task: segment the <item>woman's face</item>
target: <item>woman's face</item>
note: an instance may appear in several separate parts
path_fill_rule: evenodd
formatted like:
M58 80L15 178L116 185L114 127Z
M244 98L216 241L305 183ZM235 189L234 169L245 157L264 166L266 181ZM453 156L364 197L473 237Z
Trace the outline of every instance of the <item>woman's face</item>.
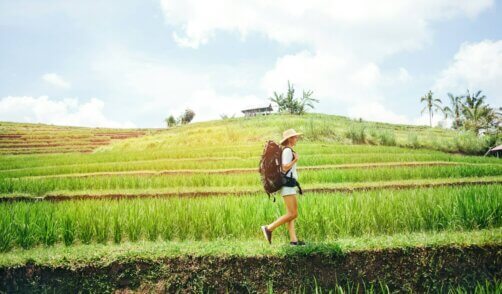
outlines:
M293 146L295 146L297 142L298 138L298 136L292 136L294 137L290 137L290 144Z

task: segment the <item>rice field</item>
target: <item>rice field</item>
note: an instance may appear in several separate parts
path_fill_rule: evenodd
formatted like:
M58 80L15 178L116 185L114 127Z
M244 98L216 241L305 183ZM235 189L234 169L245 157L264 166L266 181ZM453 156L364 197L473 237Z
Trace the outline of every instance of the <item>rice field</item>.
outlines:
M275 231L272 246L265 243L260 226L271 222L285 212L280 195L274 203L263 193L258 172L258 162L266 139L278 139L283 128L292 127L306 134L295 149L301 155L298 163L299 179L306 193L298 198L299 214L295 224L298 237L308 243L301 256L329 253L336 255L339 249L358 240L358 251L369 253L378 248L420 248L419 242L406 245L399 240L420 234L425 241L441 233L444 237L442 259L455 258L447 251L456 246L493 246L490 259L481 248L475 260L499 263L502 237L502 161L496 158L444 153L427 144L427 138L455 139L455 133L447 130L385 124L365 123L367 127L395 133L398 146L358 145L343 139L343 131L355 122L334 116L309 115L304 118L290 117L280 120L275 117L227 120L192 124L165 130L108 130L7 123L0 123L0 201L0 219L0 272L14 270L8 264L15 264L23 270L30 260L39 260L37 264L43 267L53 260L71 260L77 256L76 247L83 251L102 245L103 259L107 251L135 246L154 261L158 258L153 247L140 247L146 243L167 246L176 252L185 252L179 247L194 243L202 244L191 253L212 256L227 255L227 248L243 253L251 243L254 250L244 259L287 251L288 234L284 226ZM479 264L480 273L461 280L448 280L447 288L474 290L486 281L499 287L502 272ZM425 142L423 148L411 148L405 143L410 133L415 133ZM470 275L462 269L461 259L454 259L451 270L461 277ZM428 278L413 270L409 287L422 290L413 281ZM127 278L148 284L139 273ZM0 290L11 281L0 278ZM324 278L319 289L333 284ZM429 262L410 257L411 264ZM389 280L390 289L397 289L398 282ZM134 256L123 257L132 263L138 262ZM122 287L109 280L114 290ZM58 289L49 282L48 291ZM103 278L101 272L94 275L99 281ZM71 271L63 280L75 277ZM431 286L436 282L429 274ZM358 278L346 276L348 282ZM107 264L121 261L109 259ZM103 264L103 271L112 270ZM88 261L82 267L92 267ZM166 275L157 279L165 282Z
M0 205L0 250L7 251L17 246L27 249L39 245L51 246L59 242L68 246L75 244L102 243L147 240L182 241L186 240L209 241L221 239L234 240L255 240L261 236L256 228L286 212L282 206L274 206L261 196L239 197L208 197L203 198L139 199L121 201L105 200L93 200L61 202L22 202ZM499 228L502 224L502 184L473 187L416 189L401 191L387 190L355 193L351 195L316 193L304 197L299 208L298 235L309 236L310 241L333 241L339 238L386 235L405 233L451 230L457 231ZM276 240L287 242L285 235Z
M38 124L24 124L18 123L0 122L0 154L38 154L76 152L90 153L95 149L100 146L109 144L113 140L117 140L141 136L155 131L150 131L142 129L126 129L122 130L102 128L62 127L50 125Z

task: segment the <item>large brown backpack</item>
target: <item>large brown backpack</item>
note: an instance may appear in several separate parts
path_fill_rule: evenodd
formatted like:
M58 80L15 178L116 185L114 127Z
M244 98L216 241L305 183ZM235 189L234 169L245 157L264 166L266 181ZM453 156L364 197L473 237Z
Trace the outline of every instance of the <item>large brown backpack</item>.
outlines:
M281 189L283 185L282 174L281 170L282 162L282 152L283 148L272 140L266 142L261 158L259 166L259 170L263 186L268 196L273 193ZM274 203L275 201L275 195L274 197Z

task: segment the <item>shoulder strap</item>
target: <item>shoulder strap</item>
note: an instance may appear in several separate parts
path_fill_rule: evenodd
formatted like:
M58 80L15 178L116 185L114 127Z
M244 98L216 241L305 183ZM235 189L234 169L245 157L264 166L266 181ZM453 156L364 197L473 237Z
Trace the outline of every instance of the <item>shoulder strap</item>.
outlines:
M285 173L283 173L286 177L288 173L291 172L290 177L292 177L292 167ZM292 153L294 153L294 150L290 147L285 147L281 150L284 151L286 149L291 149ZM282 156L282 151L281 153L281 158Z

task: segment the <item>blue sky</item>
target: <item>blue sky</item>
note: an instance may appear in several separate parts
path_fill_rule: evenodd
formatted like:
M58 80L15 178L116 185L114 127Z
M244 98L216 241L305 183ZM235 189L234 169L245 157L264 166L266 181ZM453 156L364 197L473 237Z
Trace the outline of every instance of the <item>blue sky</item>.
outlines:
M484 90L490 105L502 106L502 10L500 1L481 0L477 1L442 0L432 1L248 1L153 0L139 1L64 1L58 0L36 1L0 1L0 121L39 122L68 125L127 127L164 127L163 119L171 114L178 115L186 108L195 109L197 121L219 119L220 114L239 115L241 109L269 104L268 98L274 90L284 91L289 79L299 90L311 89L320 102L314 111L379 121L415 124L427 124L427 118L420 115L420 97L430 89L441 99L449 92L460 94L467 88Z

